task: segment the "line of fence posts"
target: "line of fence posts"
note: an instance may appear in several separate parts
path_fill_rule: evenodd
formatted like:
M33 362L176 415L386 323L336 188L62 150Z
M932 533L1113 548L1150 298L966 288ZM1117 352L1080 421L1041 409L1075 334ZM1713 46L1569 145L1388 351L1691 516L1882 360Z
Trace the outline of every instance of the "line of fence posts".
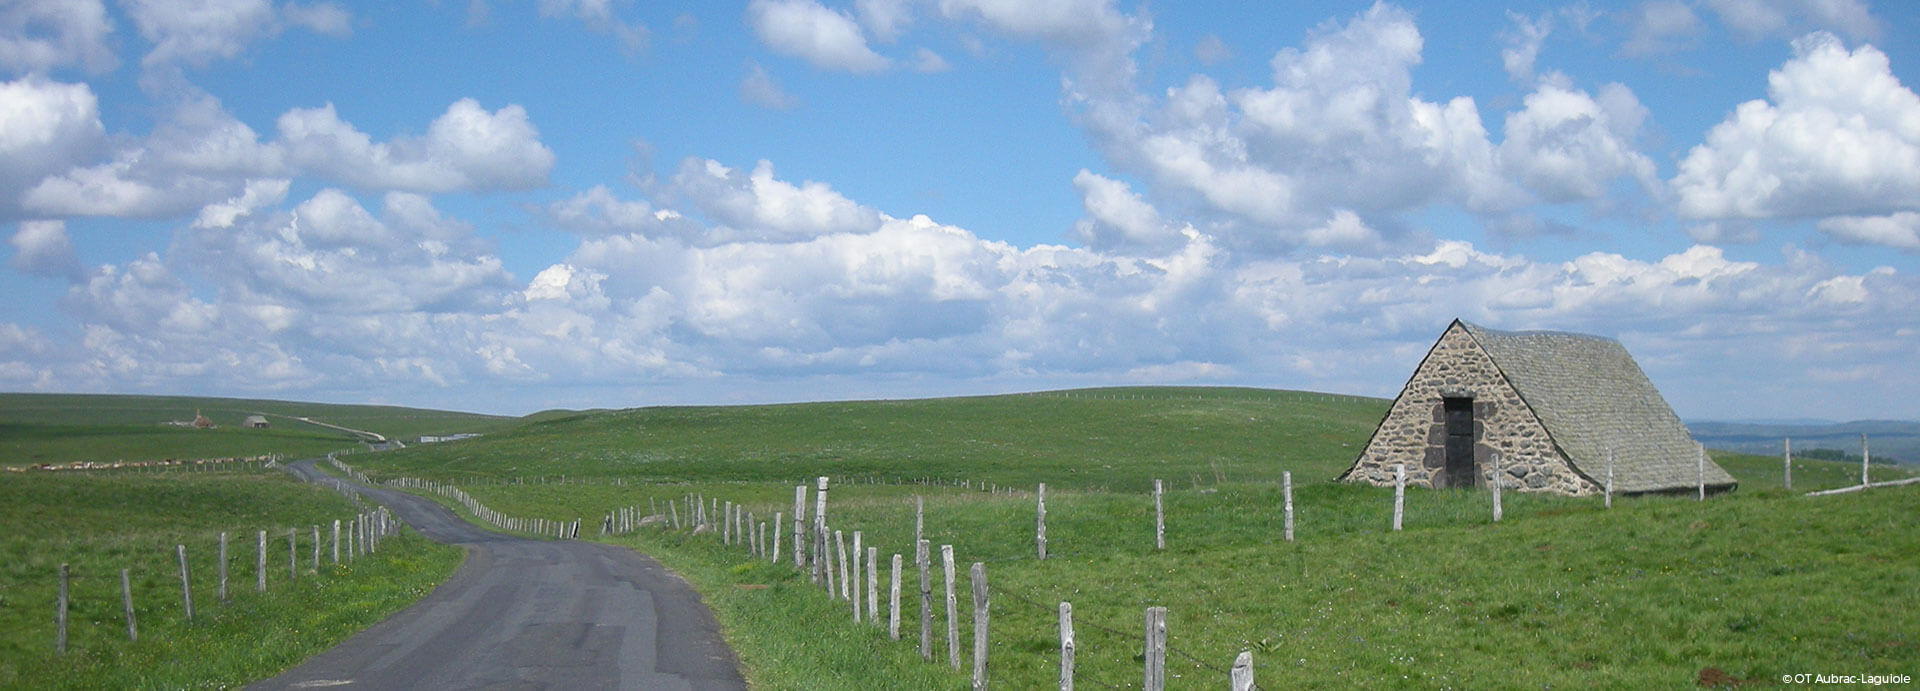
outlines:
M857 530L855 554L847 555L843 531L827 531L825 513L828 478L823 476L816 479L815 510L810 522L804 514L806 485L796 487L793 519L794 566L828 587L830 596L851 600L854 620L860 622L859 564L865 556L866 566L868 620L878 626L878 548L864 548L862 536ZM932 661L933 634L932 545L924 537L924 496L915 496L914 561L920 575L921 655L924 660ZM940 546L947 599L949 664L957 669L960 664L958 650L956 577L951 545ZM890 639L899 640L904 554L894 553L891 560L887 630ZM1164 684L1164 638L1160 640L1159 660L1151 653L1154 635L1164 636L1164 608L1149 627L1147 682ZM1046 527L1045 483L1038 483L1035 494L1035 556L1044 561L1049 555ZM1062 688L1072 689L1072 627L1070 603L1061 606L1062 648ZM1153 487L1155 550L1165 550L1165 481L1155 478ZM1396 463L1392 530L1404 530L1406 466ZM1295 515L1290 471L1282 473L1285 540L1295 540ZM1492 475L1492 521L1499 522L1503 517L1504 471L1496 457ZM1253 688L1251 652L1241 652L1231 671L1233 688ZM1615 475L1615 452L1608 448L1604 495L1605 506L1611 509ZM1705 445L1697 446L1697 498L1704 499ZM1862 484L1870 485L1870 449L1862 436ZM1783 484L1791 488L1791 440L1785 446ZM782 514L776 514L774 541L779 543ZM975 635L984 641L985 629L978 629ZM777 544L771 561L779 561Z
M807 485L796 486L795 500L793 566L827 589L829 597L849 600L854 622L861 622L861 562L864 557L866 621L879 627L878 548L865 544L863 531L854 531L854 554L848 555L844 530L829 529L825 516L828 477L817 478L813 516L805 516ZM932 662L933 630L932 543L924 537L924 496L915 496L914 561L920 575L921 657ZM973 689L987 688L990 601L984 562L973 562L970 572L973 601ZM1143 648L1143 688L1164 690L1167 652L1166 607L1148 607ZM951 545L939 545L946 600L948 666L960 670L956 559ZM713 528L706 516L709 507L726 524L745 526L756 522L743 506L691 494L686 499L698 528ZM1060 649L1060 688L1070 691L1074 685L1077 645L1070 602L1059 603ZM900 640L905 555L893 553L890 560L886 631L890 640ZM1234 690L1256 689L1251 651L1241 651L1227 671ZM1154 481L1156 549L1164 549L1164 480ZM1291 472L1283 472L1282 479L1287 541L1295 539ZM1036 553L1044 559L1044 486L1036 486ZM778 563L779 528L787 520L782 512L774 514L774 548L748 552L755 559L773 552L770 561ZM1404 465L1397 467L1395 529L1399 529L1404 509ZM765 539L757 530L744 538L741 527L723 528L723 541ZM678 502L667 502L669 511L677 514Z
M62 563L58 570L58 593L56 608L55 648L58 653L65 654L69 635L70 583L70 564ZM191 571L186 545L176 544L175 553L181 586L182 618L190 623L195 617ZM229 532L218 532L216 594L223 603L230 600L229 581ZM122 568L119 573L125 626L129 642L138 642L138 628L131 587L130 569ZM256 591L264 593L267 589L267 532L261 529L257 534L256 564ZM297 528L290 528L288 537L289 553L289 581L298 580ZM371 552L372 536L391 532L395 524L387 521L382 507L378 524L367 522L368 540L363 541ZM316 523L312 528L313 544L312 561L315 572L319 567L319 527ZM338 563L339 547L338 538L340 521L335 519L334 563Z

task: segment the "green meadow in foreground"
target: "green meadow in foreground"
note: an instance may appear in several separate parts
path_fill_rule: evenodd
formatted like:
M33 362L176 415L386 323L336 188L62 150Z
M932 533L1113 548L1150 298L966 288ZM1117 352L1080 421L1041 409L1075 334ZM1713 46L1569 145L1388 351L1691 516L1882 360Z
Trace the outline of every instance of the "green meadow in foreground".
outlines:
M515 419L475 414L381 406L340 405L261 400L198 397L0 393L0 466L21 466L48 463L135 461L218 458L276 453L296 458L317 455L351 445L357 437L344 431L293 419L297 416L401 439L413 439L421 435L493 431L513 423ZM218 428L203 430L167 425L172 421L191 421L197 411L211 420ZM248 429L241 426L246 416L263 413L273 427L267 429Z
M231 687L274 675L418 600L454 571L463 556L459 548L435 544L409 531L383 542L381 552L334 566L331 559L331 521L351 518L360 509L339 494L303 483L275 469L190 472L174 469L160 472L105 471L0 473L0 586L0 688L150 688ZM71 599L67 653L55 653L58 567L69 564ZM195 618L185 622L175 545L187 545ZM130 570L139 639L129 643L123 616L119 572ZM229 532L229 601L217 597L218 533ZM268 530L268 593L255 593L256 534ZM319 570L312 567L312 527L319 524L324 541ZM296 578L289 582L289 528L298 530Z
M904 641L892 642L786 566L753 560L715 535L654 527L604 539L657 557L702 589L759 689L965 688L966 673L948 671L938 545L955 547L963 658L971 655L967 565L985 561L993 595L989 676L1001 688L1051 687L1058 672L1056 604L1072 601L1079 635L1078 677L1088 688L1139 683L1144 608L1169 608L1169 688L1218 688L1237 652L1251 650L1264 686L1653 687L1771 683L1785 674L1911 674L1920 667L1920 638L1905 615L1920 605L1920 537L1909 525L1920 505L1920 486L1811 498L1779 490L1780 459L1715 454L1743 487L1700 503L1689 497L1619 498L1609 511L1598 500L1507 494L1504 522L1493 524L1486 492L1409 490L1404 532L1390 531L1392 489L1332 484L1383 414L1387 401L1252 390L1127 389L1046 395L901 402L643 410L559 416L480 440L353 458L372 474L467 481L465 489L496 510L527 517L582 518L591 538L603 513L618 506L660 507L691 494L740 503L763 520L791 510L795 486L829 474L831 526L880 549L883 598L890 555L900 552L911 565L912 496L925 497L927 538L935 545L935 665L918 661L918 575L906 573ZM1858 483L1858 466L1800 461L1793 472L1797 491ZM1046 481L1050 560L1035 559L1033 484ZM1154 550L1150 486L1153 478L1166 479L1167 550ZM1284 541L1280 472L1294 473L1298 541ZM491 484L489 480L565 475L565 483ZM920 478L968 482L974 489L907 484ZM1875 480L1903 475L1899 468L1875 468ZM783 529L782 555L791 558L790 526Z

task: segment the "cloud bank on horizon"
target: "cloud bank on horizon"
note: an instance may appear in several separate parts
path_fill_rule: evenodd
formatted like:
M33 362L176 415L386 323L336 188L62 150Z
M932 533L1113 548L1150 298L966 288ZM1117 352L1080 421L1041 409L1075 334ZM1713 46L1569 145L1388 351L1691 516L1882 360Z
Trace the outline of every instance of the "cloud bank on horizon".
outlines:
M0 280L0 390L208 394L370 401L519 413L541 408L937 395L1107 384L1230 384L1392 395L1448 321L1457 316L1492 328L1572 330L1621 338L1685 417L1920 418L1920 96L1902 80L1920 62L1920 18L1857 0L1738 0L1536 3L1478 8L1386 2L1264 8L1131 8L1106 0L1036 3L989 0L771 0L669 7L605 0L396 4L387 8L262 0L24 0L0 9Z

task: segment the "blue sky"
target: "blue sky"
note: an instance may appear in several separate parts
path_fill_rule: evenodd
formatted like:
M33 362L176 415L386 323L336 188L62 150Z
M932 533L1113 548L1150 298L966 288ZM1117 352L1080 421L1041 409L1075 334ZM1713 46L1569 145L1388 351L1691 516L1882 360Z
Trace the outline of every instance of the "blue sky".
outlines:
M0 325L0 390L203 394L403 404L521 414L542 408L927 396L1118 384L1248 385L1391 396L1453 317L1495 328L1571 330L1619 338L1685 418L1920 418L1920 99L1914 91L1920 17L1897 5L1844 0L1659 0L1631 3L1035 3L1000 0L777 0L684 4L573 0L366 3L23 0L0 7Z

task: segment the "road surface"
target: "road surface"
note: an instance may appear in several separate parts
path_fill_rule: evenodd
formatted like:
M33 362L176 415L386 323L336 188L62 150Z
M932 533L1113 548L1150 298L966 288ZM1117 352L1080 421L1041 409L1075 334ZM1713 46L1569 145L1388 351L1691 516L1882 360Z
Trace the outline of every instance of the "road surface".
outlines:
M355 689L745 689L736 658L719 634L719 626L692 588L653 559L626 549L597 543L524 539L481 530L435 502L397 491L355 486L431 539L467 547L468 558L452 577L420 602L278 677L249 685L250 689L350 688ZM321 475L309 460L293 464L290 470L307 479Z

